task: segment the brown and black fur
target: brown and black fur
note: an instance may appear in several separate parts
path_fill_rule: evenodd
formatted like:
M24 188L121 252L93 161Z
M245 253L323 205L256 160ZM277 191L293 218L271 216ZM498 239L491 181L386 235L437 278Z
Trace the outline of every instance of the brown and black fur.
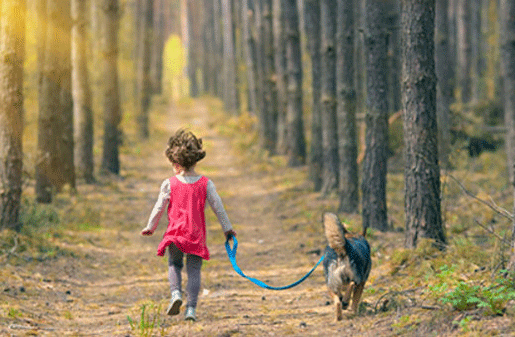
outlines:
M324 260L324 272L327 286L334 300L336 320L341 320L343 316L342 309L347 309L352 295L352 310L357 314L361 296L370 272L371 266L370 246L364 236L365 232L361 235L353 235L346 230L335 214L331 213L324 213L323 220L325 233L328 243Z

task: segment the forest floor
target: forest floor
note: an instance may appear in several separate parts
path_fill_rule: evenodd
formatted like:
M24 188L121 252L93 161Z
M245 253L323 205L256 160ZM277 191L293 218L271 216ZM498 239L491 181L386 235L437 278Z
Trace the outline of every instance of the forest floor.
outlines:
M158 111L152 117L153 135L150 141L126 143L121 158L123 170L120 177L101 177L95 185L80 184L76 196L59 195L52 205L58 211L32 206L33 218L46 218L50 223L28 235L2 231L0 265L0 336L313 336L514 336L515 327L511 302L504 315L487 315L481 310L455 311L441 303L431 294L420 269L429 268L428 255L439 255L428 247L402 254L394 253L403 246L403 233L399 231L384 233L372 231L368 238L372 247L373 263L371 274L363 295L360 313L356 315L346 312L343 321L335 321L321 266L302 284L289 290L273 291L260 288L235 273L226 255L223 234L211 210L207 209L208 239L212 259L203 263L202 284L196 322L184 322L183 307L180 315L171 317L164 314L169 300L166 258L156 257L156 247L167 224L163 220L153 237L142 237L139 232L145 225L158 193L161 182L171 174L171 167L163 154L169 134L181 127L189 127L203 138L207 154L196 170L212 179L223 200L239 241L238 262L245 273L275 286L287 285L303 276L319 259L325 245L321 220L322 212L337 208L336 198L321 199L307 181L307 168L287 168L282 158L243 154L227 128L211 110L209 100L199 99ZM359 231L359 216L347 216L351 231ZM249 133L248 125L233 123ZM418 273L407 272L410 262ZM187 277L183 270L183 283Z

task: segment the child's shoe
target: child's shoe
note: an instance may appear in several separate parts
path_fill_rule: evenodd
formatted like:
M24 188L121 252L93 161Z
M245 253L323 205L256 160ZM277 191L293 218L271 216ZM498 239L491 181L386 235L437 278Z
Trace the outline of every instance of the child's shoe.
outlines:
M167 310L167 315L175 315L179 314L181 305L182 305L182 296L180 291L175 289L172 293L170 304Z
M186 308L185 315L185 320L188 321L196 321L196 319L195 308L190 306Z

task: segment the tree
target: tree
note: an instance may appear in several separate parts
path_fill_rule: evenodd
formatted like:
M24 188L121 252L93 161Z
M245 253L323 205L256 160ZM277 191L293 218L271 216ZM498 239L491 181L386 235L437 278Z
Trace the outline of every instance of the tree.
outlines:
M300 40L297 4L296 0L286 0L284 8L286 47L287 71L287 87L286 134L287 153L289 166L298 166L305 163L306 151L306 147L304 135L302 92L302 70Z
M470 32L471 26L471 0L456 0L457 2L456 6L457 10L457 32L456 36L457 42L457 80L461 95L461 103L469 103L471 96L471 36Z
M339 168L339 184L338 188L339 200L339 211L350 213L357 213L359 204L359 195L357 151L356 116L356 94L354 82L354 0L337 0L337 7L336 59L337 91L337 121Z
M441 165L448 166L448 156L450 149L450 107L453 95L451 82L453 78L453 68L450 60L449 27L448 9L449 5L449 0L436 0L435 27L435 65L437 77L437 108L438 142L439 147L438 151L440 159Z
M73 21L72 34L72 84L73 98L74 120L74 136L75 150L76 168L80 176L84 178L87 183L94 182L93 138L94 128L93 119L92 102L87 65L87 39L86 34L87 22L86 18L87 8L85 1L77 0L72 0L71 8Z
M118 51L118 41L119 11L118 0L106 0L102 3L101 36L102 72L104 80L101 90L104 121L104 139L102 161L101 167L103 171L118 174L120 169L119 155L120 135L119 125L121 121L121 112L119 98L118 71L117 61Z
M152 91L152 85L150 76L150 72L152 43L155 43L152 36L153 14L153 0L142 0L138 2L139 4L139 9L141 16L138 21L137 34L138 43L137 56L136 92L137 102L137 123L140 137L144 139L149 137L149 115L148 117Z
M235 49L232 10L232 0L222 0L223 32L223 59L224 89L223 100L226 111L232 114L236 114L239 109L239 105L237 89L236 59L235 54Z
M419 237L432 238L441 249L445 246L446 240L441 218L440 179L438 160L436 111L436 79L434 59L434 15L435 7L434 0L403 0L401 13L402 55L402 92L405 166L404 174L405 184L406 247L415 249Z
M504 88L503 102L506 126L507 128L507 142L508 168L511 186L515 192L515 97L515 5L514 0L501 0L500 5L501 37L501 66ZM515 218L512 226L511 249L510 261L508 266L511 271L515 271Z
M388 111L387 68L387 13L389 2L382 0L366 0L365 21L365 38L367 106L365 120L366 129L365 142L365 157L363 162L362 183L362 206L363 228L371 226L382 231L388 230L386 196L386 185L388 138L388 128L387 115Z
M38 157L36 167L36 186L37 202L48 203L52 201L52 189L59 193L67 183L73 191L75 184L73 129L73 102L71 92L71 36L70 3L65 0L47 0L45 13L46 29L42 34L45 41L45 48L40 65L42 67L39 87L38 146Z
M322 184L322 142L320 105L321 106L320 96L321 86L321 70L320 47L320 8L318 0L304 0L304 11L305 31L307 38L307 48L310 55L311 63L312 90L311 115L311 135L310 150L308 154L308 159L309 179L313 182L315 191L320 191Z
M338 187L338 148L337 133L336 110L336 46L335 42L336 24L336 0L322 0L320 3L320 14L321 66L321 107L322 157L322 194L326 195Z
M273 36L274 63L275 69L275 83L277 95L277 153L281 154L285 154L288 146L287 133L287 93L287 89L286 88L288 79L287 68L286 46L287 40L285 22L285 0L272 0L272 14Z
M1 19L0 24L0 228L9 228L18 230L20 226L19 215L21 202L22 186L23 151L22 146L23 124L23 69L25 41L25 2L21 0L2 0L0 4Z
M249 108L254 114L258 114L258 109L257 96L258 96L256 76L256 55L254 39L254 0L243 0L242 5L243 20L242 20L244 47L244 52L246 63L246 76L247 74Z

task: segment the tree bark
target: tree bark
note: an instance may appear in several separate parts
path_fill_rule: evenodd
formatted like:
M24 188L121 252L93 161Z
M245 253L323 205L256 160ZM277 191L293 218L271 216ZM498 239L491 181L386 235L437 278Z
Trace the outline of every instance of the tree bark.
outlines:
M101 28L102 36L101 43L102 65L102 69L104 81L102 88L102 103L104 119L104 139L101 171L119 174L120 168L119 154L120 134L121 112L119 98L118 69L117 63L118 55L118 41L119 11L118 0L105 0L101 8L102 12Z
M402 90L405 168L404 172L405 186L406 245L410 249L416 248L419 237L434 239L436 245L441 249L445 248L446 240L441 218L440 177L438 159L436 112L436 79L434 59L434 13L435 7L434 0L402 0L401 30L402 38Z
M0 22L0 228L20 229L21 225L19 218L21 205L23 158L22 138L23 134L23 66L25 54L25 2L21 0L2 0L0 4L0 12L2 16Z
M306 145L304 135L303 113L302 90L302 68L300 36L297 4L296 0L286 0L284 8L286 47L287 71L287 87L286 138L286 151L288 158L288 165L292 167L304 165L306 156Z
M501 68L504 88L503 103L505 117L505 121L508 132L507 137L508 168L510 180L515 196L515 2L511 0L501 0L500 5L501 37L500 35L501 49ZM511 247L509 264L508 268L515 273L515 219L512 225Z
M338 0L337 5L337 16L336 50L337 100L338 150L339 158L339 184L338 188L339 200L339 212L357 213L359 204L359 189L357 155L356 110L356 94L354 82L354 0Z
M309 179L313 182L315 191L320 191L322 186L322 143L321 120L321 104L320 100L321 82L320 38L320 8L318 0L304 0L304 11L305 33L307 37L307 48L310 55L311 63L312 92L311 113L311 137L310 150L308 156L308 161Z
M92 104L88 70L87 67L87 38L86 34L87 22L86 17L87 9L85 1L77 0L72 0L72 18L73 22L72 33L72 82L73 98L74 120L74 132L76 168L79 176L83 177L87 183L94 183L93 136L94 130Z
M320 0L321 50L321 105L322 147L323 152L322 159L323 164L322 169L322 195L327 195L338 187L338 148L337 131L336 108L336 46L335 42L336 24L336 0Z
M388 230L386 196L386 184L388 141L388 130L387 115L388 111L387 68L387 26L386 15L389 3L382 0L366 0L365 21L365 41L367 96L367 107L365 119L366 128L365 143L365 156L363 164L362 195L362 206L363 228L371 227L384 231Z

